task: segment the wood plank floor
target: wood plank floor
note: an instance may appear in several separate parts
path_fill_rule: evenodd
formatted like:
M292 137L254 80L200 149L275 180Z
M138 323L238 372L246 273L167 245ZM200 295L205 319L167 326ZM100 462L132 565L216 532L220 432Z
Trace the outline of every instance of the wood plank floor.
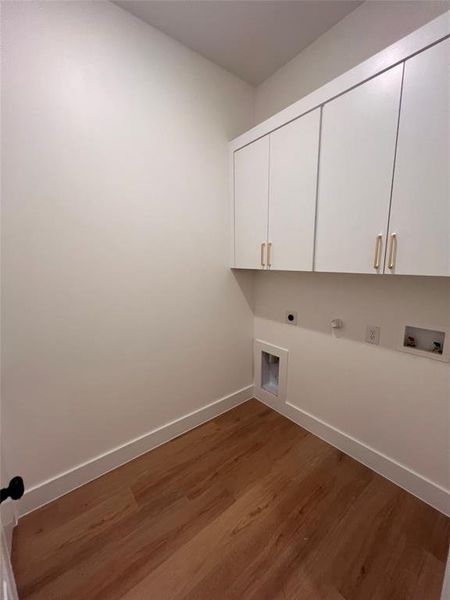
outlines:
M13 561L21 599L134 600L278 600L439 600L450 531L450 520L419 500L261 404L254 399L69 494L23 518L14 534Z

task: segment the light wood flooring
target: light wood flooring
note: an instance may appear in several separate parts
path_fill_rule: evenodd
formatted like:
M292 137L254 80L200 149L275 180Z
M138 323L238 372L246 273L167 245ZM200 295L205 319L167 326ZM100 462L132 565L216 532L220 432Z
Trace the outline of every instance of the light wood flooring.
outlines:
M424 503L260 403L252 400L61 498L21 519L14 536L13 562L21 599L46 600L222 600L439 600L450 533L450 520Z

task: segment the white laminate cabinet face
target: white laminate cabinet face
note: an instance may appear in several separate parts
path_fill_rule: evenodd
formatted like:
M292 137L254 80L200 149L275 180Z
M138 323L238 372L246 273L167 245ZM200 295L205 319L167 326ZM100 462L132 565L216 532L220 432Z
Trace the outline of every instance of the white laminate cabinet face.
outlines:
M311 271L313 260L317 175L320 123L320 108L309 113L273 132L270 136L269 218L269 240L272 244L271 251L271 269L286 270Z
M386 262L386 273L450 276L450 256L449 239L450 235L449 156L449 77L450 41L446 40L406 61L401 105L399 131L389 231L396 234L397 247L391 270Z
M261 244L267 242L268 200L269 152L269 135L235 152L234 157L234 196L235 262L234 266L238 268L259 269L264 268L261 264Z
M383 271L384 245L387 231L403 66L398 65L326 104L323 108L315 252L315 270L329 272L374 273ZM377 246L380 268L373 267Z

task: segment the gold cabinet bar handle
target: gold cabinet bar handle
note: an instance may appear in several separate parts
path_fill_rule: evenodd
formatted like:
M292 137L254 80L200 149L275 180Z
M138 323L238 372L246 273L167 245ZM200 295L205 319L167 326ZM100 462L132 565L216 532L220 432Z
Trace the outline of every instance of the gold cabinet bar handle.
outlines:
M392 233L390 237L390 247L389 254L388 269L393 270L395 266L395 262L397 249L397 235L396 233Z
M261 244L260 257L261 266L264 267L265 265L265 250L266 242L262 242Z
M382 234L378 234L376 238L375 252L373 266L374 269L377 270L380 268L381 248L382 246Z
M268 247L267 254L268 256L267 261L268 267L271 267L271 262L272 246L272 242L268 242Z

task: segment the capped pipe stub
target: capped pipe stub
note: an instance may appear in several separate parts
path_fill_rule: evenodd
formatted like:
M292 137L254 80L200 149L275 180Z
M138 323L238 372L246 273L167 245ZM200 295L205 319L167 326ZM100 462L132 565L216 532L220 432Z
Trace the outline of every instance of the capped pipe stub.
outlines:
M343 327L343 322L342 320L337 318L338 319L333 319L330 324L332 329L339 329Z

